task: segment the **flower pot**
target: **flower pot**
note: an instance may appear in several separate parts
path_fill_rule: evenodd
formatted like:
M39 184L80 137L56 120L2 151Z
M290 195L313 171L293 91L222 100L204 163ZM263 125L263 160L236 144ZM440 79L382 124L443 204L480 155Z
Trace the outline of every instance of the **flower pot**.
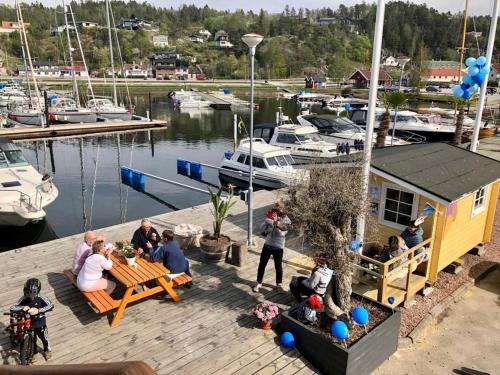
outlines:
M259 327L264 330L270 330L272 327L272 321L266 320L264 321L260 321Z
M218 238L209 235L201 238L200 243L201 252L203 259L207 262L214 263L222 261L225 259L227 252L231 244L231 240L229 237L222 235Z
M136 262L136 258L135 256L131 258L125 257L126 261L129 266L134 266Z
M387 319L383 321L356 342L347 348L333 342L296 319L297 307L292 308L281 314L279 328L281 332L288 331L294 335L297 349L307 360L323 374L328 375L351 375L370 374L397 350L401 316L400 312L389 308L373 300L363 296L363 300L367 300L390 313ZM354 293L357 298L362 298Z

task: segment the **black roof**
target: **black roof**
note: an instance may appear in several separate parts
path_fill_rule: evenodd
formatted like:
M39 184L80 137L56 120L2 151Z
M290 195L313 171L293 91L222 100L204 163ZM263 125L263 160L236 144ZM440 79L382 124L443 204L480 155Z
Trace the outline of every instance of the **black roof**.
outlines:
M457 199L495 181L500 179L500 162L484 156L447 143L426 143L373 149L371 166L390 175L419 188L449 202Z

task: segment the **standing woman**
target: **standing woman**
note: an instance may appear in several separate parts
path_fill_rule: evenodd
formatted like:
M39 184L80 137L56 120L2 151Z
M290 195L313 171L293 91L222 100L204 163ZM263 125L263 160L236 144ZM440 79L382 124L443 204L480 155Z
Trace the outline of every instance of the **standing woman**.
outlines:
M276 273L276 284L279 291L283 292L282 283L282 277L283 275L282 264L286 235L288 231L288 226L292 223L286 214L284 205L282 201L278 201L271 213L271 218L267 218L265 222L272 222L272 226L268 234L260 256L257 277L257 283L252 290L258 293L262 285L266 266L271 256L273 257Z
M103 270L109 270L112 268L113 264L110 258L113 249L106 249L104 242L105 241L99 240L92 245L93 254L87 258L77 277L77 285L80 290L86 292L101 290L105 290L110 295L115 288L116 283L103 277Z

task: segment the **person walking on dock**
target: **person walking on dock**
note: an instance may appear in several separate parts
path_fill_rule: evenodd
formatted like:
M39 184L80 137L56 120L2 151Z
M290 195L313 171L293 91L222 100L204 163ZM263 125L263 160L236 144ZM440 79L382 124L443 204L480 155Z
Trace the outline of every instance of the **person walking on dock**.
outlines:
M291 223L285 211L285 207L282 201L278 201L275 205L272 213L266 218L265 233L267 233L266 240L261 253L260 258L257 275L257 283L252 290L255 292L259 292L263 281L265 269L270 258L272 256L274 261L276 273L276 283L279 291L283 291L282 284L282 277L283 275L282 264L286 235L288 231L288 227Z

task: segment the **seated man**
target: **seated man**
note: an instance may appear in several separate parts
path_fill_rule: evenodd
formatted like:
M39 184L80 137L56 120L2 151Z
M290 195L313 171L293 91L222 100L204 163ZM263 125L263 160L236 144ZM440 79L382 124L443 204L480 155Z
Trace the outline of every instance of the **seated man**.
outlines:
M164 230L162 233L163 245L152 251L149 256L150 261L157 261L162 260L164 266L169 269L171 274L177 274L184 273L190 276L189 263L180 247L179 243L173 239L173 232L169 230Z
M160 240L159 234L155 228L153 228L151 222L147 219L143 219L141 222L141 227L136 230L133 235L131 242L134 248L139 255L145 254L149 254L151 249L156 249Z
M415 222L417 221L412 221L409 225L401 234L401 236L405 242L406 246L410 249L424 241L423 234L424 234L423 229ZM420 254L426 250L422 247L415 251L415 255ZM427 255L421 260L423 261L427 261Z
M77 248L73 258L72 268L72 272L76 277L85 262L86 258L92 254L92 247L93 243L97 240L97 235L93 231L89 231L84 234L84 238L83 242L81 242Z

